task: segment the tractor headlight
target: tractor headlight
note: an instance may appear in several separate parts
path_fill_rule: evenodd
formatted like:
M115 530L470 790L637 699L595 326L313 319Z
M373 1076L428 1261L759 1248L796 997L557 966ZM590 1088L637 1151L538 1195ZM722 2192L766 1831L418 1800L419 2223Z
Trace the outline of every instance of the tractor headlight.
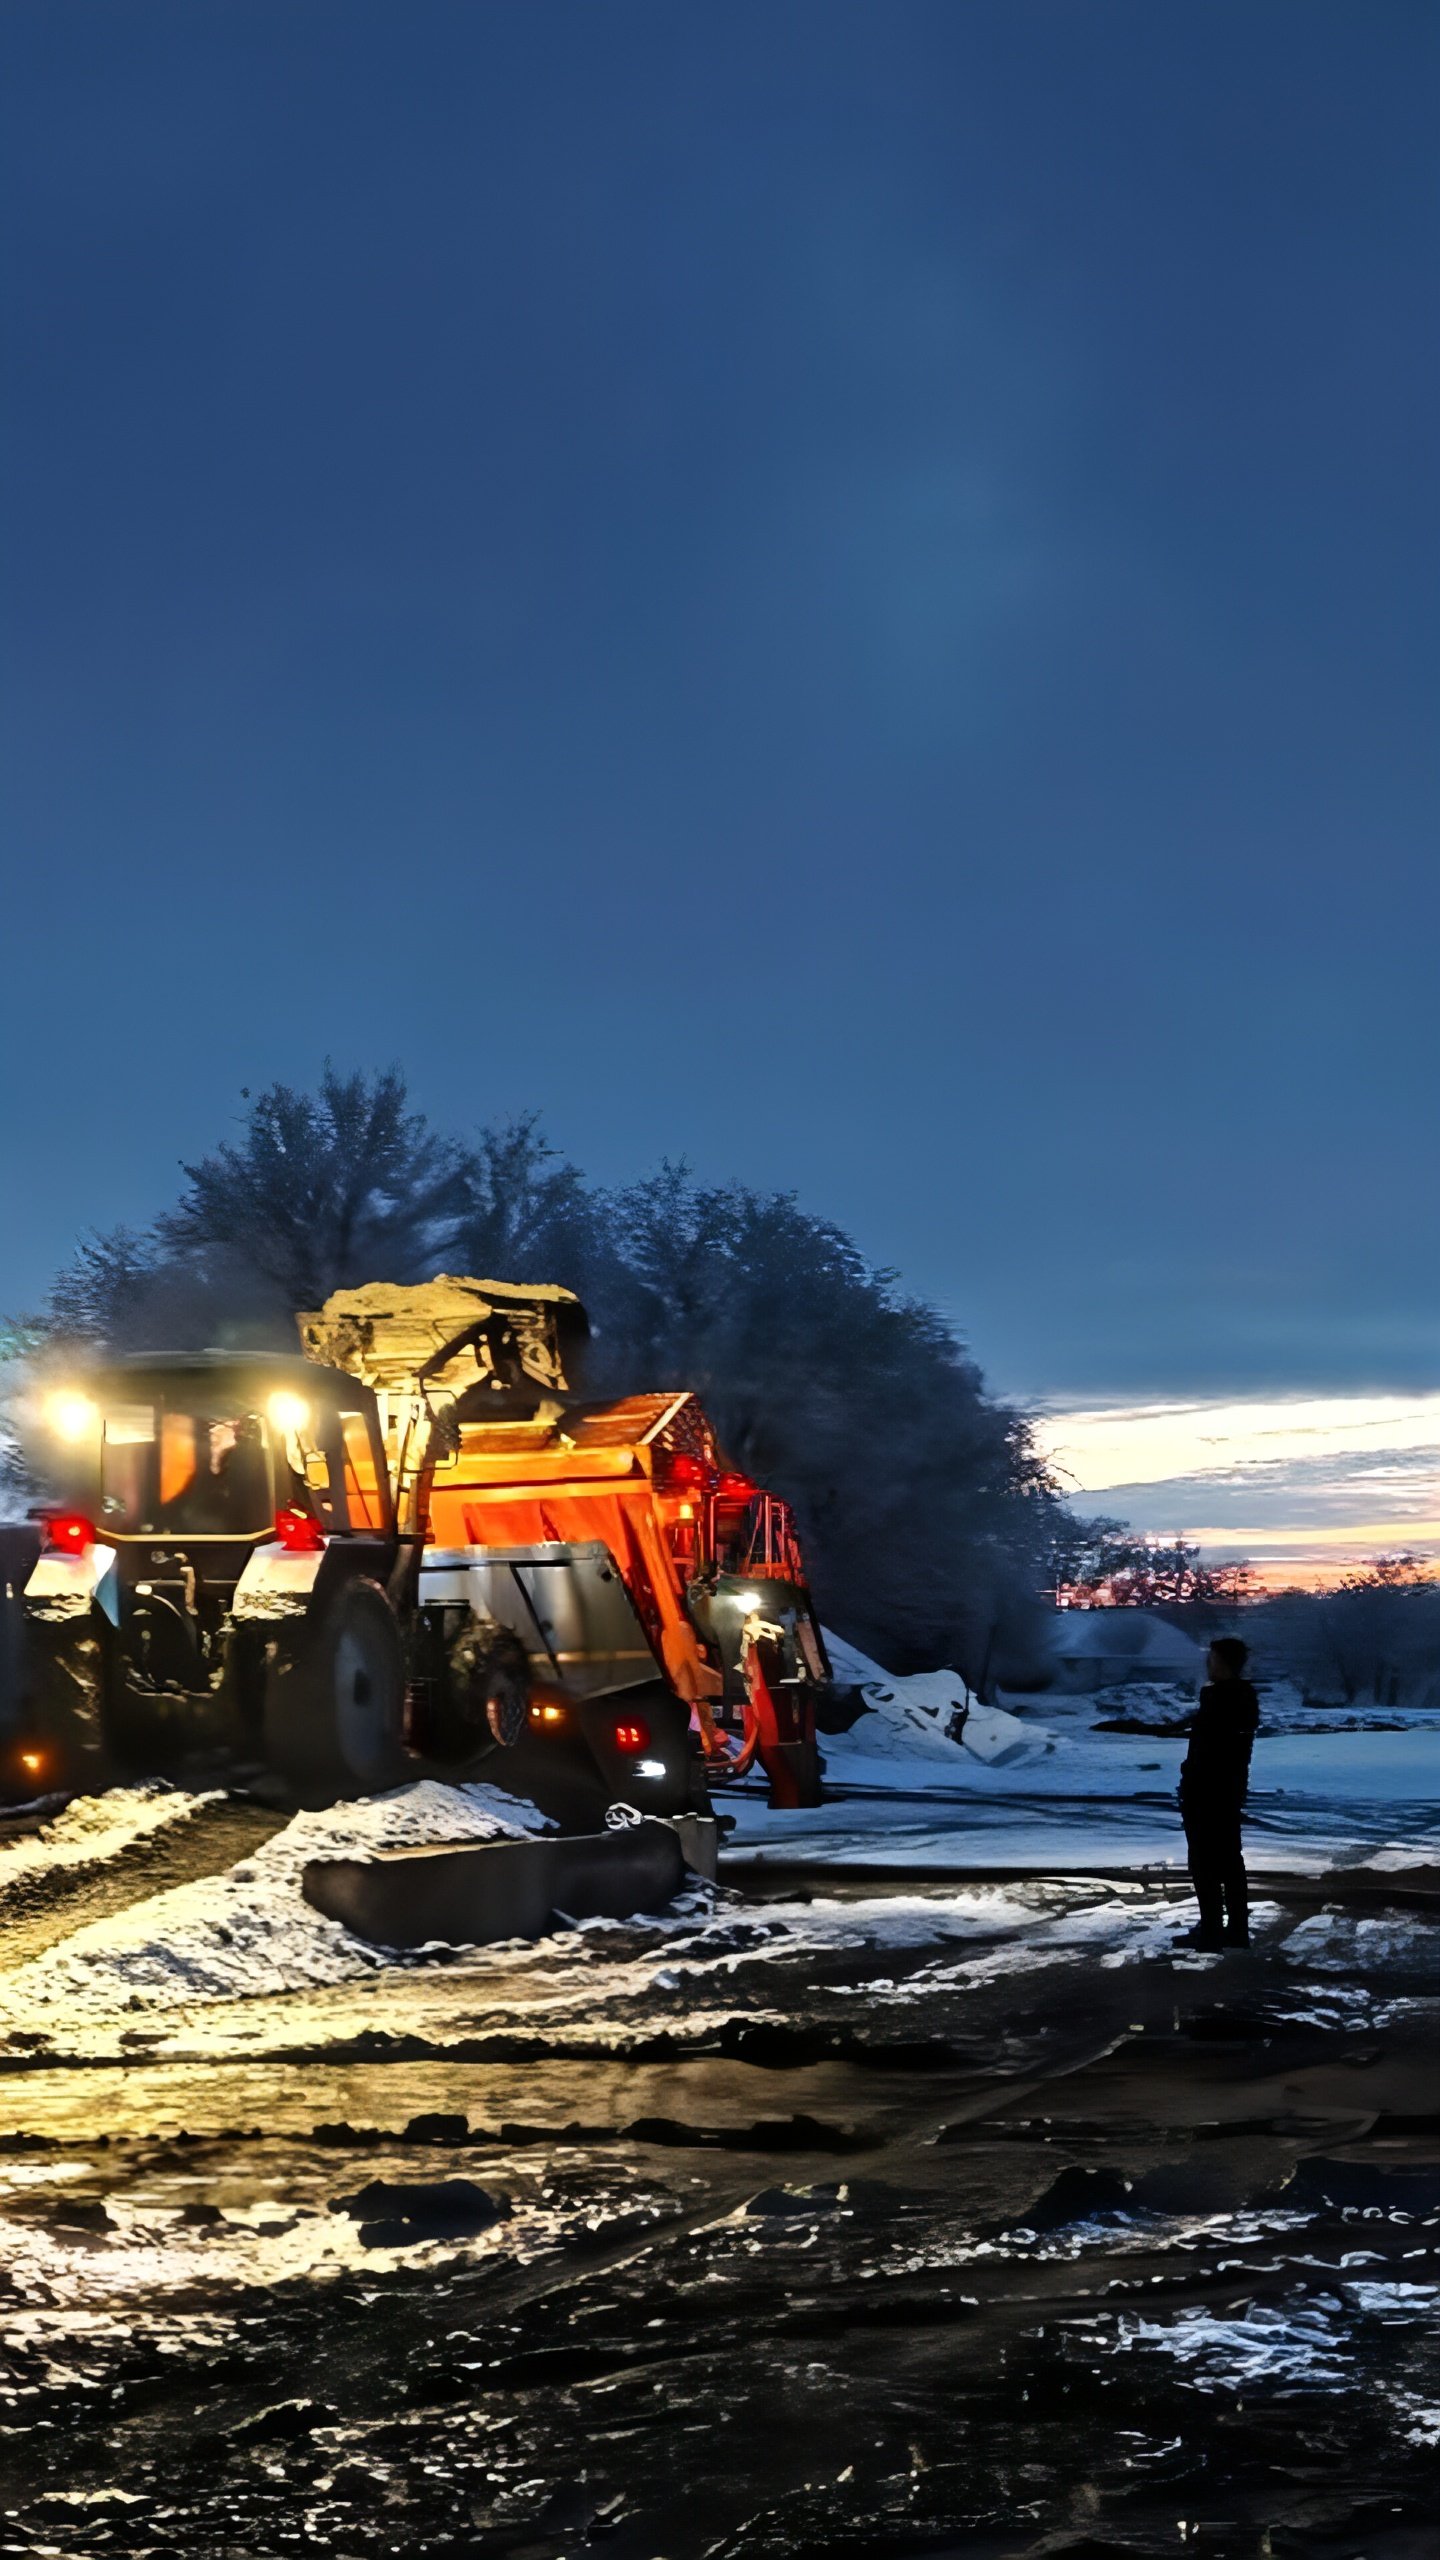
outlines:
M278 1390L269 1397L267 1407L268 1417L275 1430L284 1436L298 1436L305 1431L310 1421L310 1407L304 1398L288 1390Z
M45 1408L45 1419L50 1429L58 1439L69 1444L76 1444L88 1437L99 1427L99 1408L90 1398L76 1391L59 1391L48 1398Z

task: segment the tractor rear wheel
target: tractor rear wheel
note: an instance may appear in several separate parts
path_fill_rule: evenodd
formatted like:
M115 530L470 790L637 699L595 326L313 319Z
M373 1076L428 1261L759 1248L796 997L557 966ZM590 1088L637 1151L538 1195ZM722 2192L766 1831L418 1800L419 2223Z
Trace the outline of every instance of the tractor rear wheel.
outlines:
M305 1805L322 1805L344 1796L382 1792L416 1774L404 1740L405 1673L401 1637L392 1609L378 1584L355 1580L341 1589L313 1628L309 1627L273 1660L267 1682L264 1717L265 1756Z

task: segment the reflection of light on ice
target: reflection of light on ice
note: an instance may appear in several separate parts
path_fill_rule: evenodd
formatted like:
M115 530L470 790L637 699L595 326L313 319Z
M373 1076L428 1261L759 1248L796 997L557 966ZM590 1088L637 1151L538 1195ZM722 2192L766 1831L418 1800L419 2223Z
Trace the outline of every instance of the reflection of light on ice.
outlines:
M1355 2380L1359 2340L1355 2332L1356 2319L1381 2319L1388 2325L1431 2326L1440 2286L1397 2281L1347 2280L1320 2297L1292 2297L1284 2305L1249 2304L1238 2317L1226 2318L1202 2308L1181 2310L1172 2321L1117 2318L1111 2351L1145 2350L1165 2354L1191 2368L1187 2377L1200 2391L1232 2394L1250 2386L1269 2385L1283 2398L1307 2391L1345 2388ZM1417 2400L1404 2413L1421 2432L1411 2433L1412 2442L1430 2441L1423 2430L1435 2415Z

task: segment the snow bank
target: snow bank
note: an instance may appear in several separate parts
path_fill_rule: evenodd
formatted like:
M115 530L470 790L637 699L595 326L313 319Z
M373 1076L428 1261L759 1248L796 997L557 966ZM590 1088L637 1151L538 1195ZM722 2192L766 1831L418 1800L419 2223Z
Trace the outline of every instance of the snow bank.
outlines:
M0 1982L0 2038L50 2022L171 2008L345 1982L396 1959L368 1946L306 1905L300 1888L304 1865L314 1857L359 1857L381 1849L519 1836L546 1827L538 1811L482 1784L452 1787L428 1780L388 1796L298 1815L258 1850L225 1873L177 1886L80 1930Z
M924 1772L934 1778L945 1768L963 1782L966 1756L996 1767L1041 1756L1049 1745L1048 1733L998 1708L969 1702L966 1684L958 1673L947 1669L901 1677L893 1675L827 1631L825 1642L837 1683L861 1690L867 1709L847 1734L825 1737L824 1753L829 1773L836 1778L846 1778L859 1763L926 1764Z
M0 1895L37 1872L101 1864L134 1846L138 1841L191 1818L199 1808L219 1801L218 1794L187 1794L158 1781L78 1798L38 1830L0 1846Z

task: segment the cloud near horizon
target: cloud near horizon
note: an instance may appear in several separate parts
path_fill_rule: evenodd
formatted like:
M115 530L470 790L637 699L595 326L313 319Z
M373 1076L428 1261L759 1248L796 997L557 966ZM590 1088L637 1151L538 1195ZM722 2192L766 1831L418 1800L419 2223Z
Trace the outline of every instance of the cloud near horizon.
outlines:
M1147 1534L1192 1537L1213 1557L1249 1557L1264 1579L1326 1580L1364 1557L1405 1550L1440 1560L1440 1395L1236 1400L1220 1403L1097 1407L1050 1414L1040 1427L1043 1446L1081 1505L1113 1513Z

